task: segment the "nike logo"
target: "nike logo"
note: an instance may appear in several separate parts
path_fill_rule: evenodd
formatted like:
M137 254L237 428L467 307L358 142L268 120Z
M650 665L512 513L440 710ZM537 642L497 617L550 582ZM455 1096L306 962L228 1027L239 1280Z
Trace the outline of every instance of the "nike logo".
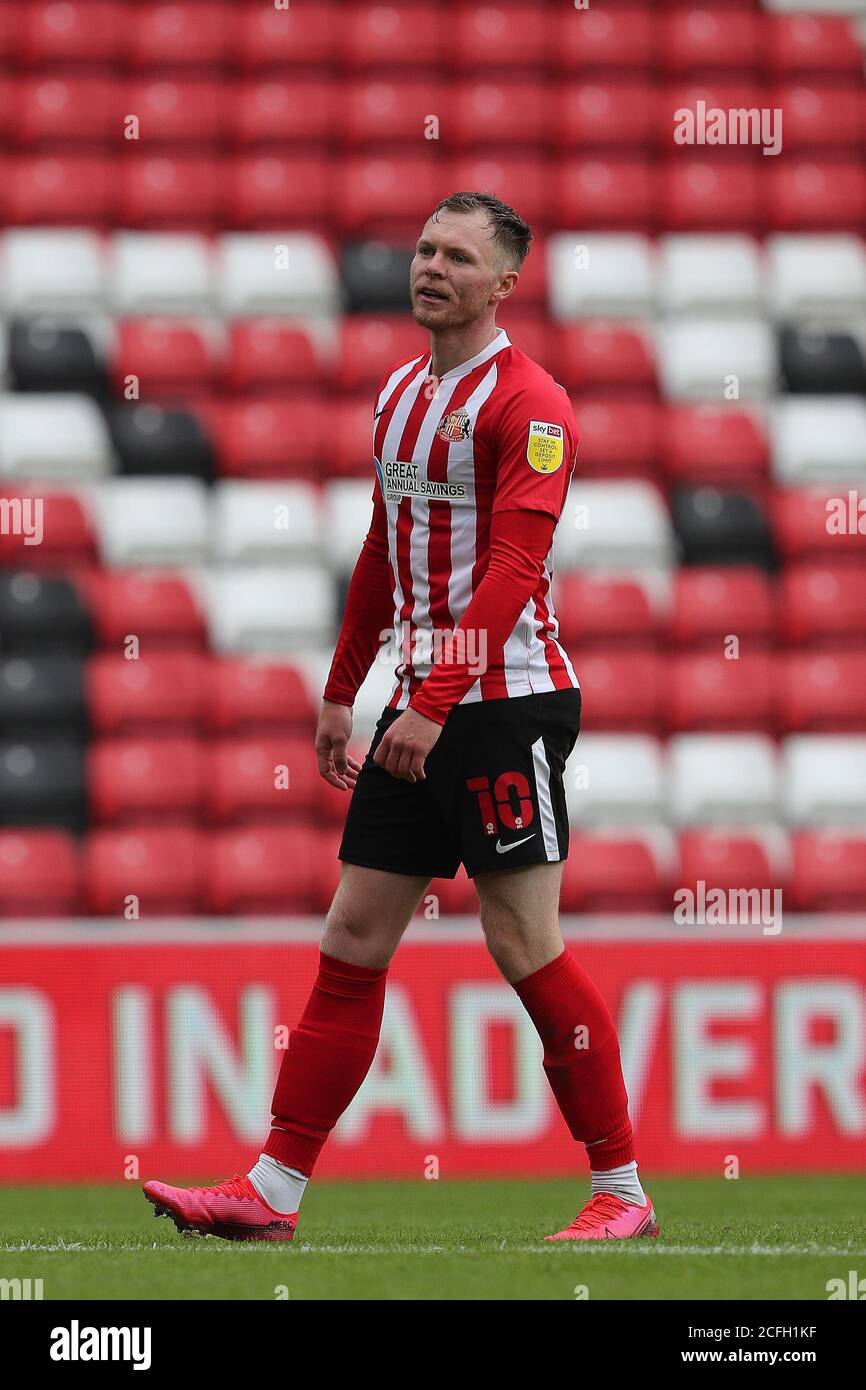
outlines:
M383 412L387 409L387 407L383 407L376 411L373 417L374 421L380 417Z
M496 851L501 854L506 853L533 838L534 838L535 831L532 834L518 841L512 842L506 845L502 845L498 839L496 843Z

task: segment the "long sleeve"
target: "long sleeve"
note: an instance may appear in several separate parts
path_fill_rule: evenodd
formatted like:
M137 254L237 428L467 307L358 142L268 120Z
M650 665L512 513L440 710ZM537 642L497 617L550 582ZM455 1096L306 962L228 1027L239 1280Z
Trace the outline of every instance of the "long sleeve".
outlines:
M379 650L382 632L393 628L394 610L389 557L386 510L378 487L374 490L373 511L371 524L350 581L339 637L323 694L324 699L351 706Z
M535 590L544 561L549 551L558 518L545 511L494 511L491 520L489 564L455 631L446 640L440 657L409 703L411 708L440 724L444 724L450 709L461 700L477 679L479 673L470 662L452 660L455 651L473 650L474 644L466 644L464 633L483 631L486 635L487 653L499 651L510 636L525 605Z

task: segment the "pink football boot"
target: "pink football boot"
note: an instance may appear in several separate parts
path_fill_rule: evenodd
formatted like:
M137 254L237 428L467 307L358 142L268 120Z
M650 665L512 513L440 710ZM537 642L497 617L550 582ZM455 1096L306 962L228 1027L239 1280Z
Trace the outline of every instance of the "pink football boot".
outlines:
M299 1213L288 1215L276 1212L265 1203L248 1178L241 1174L210 1187L177 1188L154 1180L143 1185L143 1193L154 1206L156 1216L171 1216L178 1231L213 1235L232 1240L292 1241Z
M649 1195L644 1206L627 1203L611 1193L600 1193L592 1197L569 1226L561 1232L544 1237L544 1241L575 1240L599 1240L633 1238L642 1236L659 1237L659 1227Z

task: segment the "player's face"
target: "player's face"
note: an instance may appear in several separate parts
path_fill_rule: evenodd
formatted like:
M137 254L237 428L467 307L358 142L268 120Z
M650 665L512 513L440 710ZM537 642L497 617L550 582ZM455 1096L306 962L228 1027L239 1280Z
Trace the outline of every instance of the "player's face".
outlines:
M435 331L469 325L489 311L491 296L501 285L506 272L501 269L484 211L478 210L471 213L441 212L436 220L429 219L421 233L410 269L410 292L413 317L420 326Z

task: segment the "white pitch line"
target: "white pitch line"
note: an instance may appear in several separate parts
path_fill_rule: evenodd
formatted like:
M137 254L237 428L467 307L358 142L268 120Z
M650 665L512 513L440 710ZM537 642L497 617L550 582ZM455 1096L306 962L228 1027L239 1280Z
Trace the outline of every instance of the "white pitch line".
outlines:
M714 1257L719 1255L784 1256L865 1257L866 1249L831 1246L696 1246L668 1245L647 1241L611 1241L560 1242L555 1245L502 1245L498 1247L404 1246L369 1245L320 1245L284 1243L268 1244L267 1250L296 1256L304 1254L397 1256L414 1255L471 1255L530 1254L560 1257L564 1246L572 1259L585 1254L597 1255L602 1251L617 1255ZM42 1244L29 1243L0 1245L0 1252L7 1254L68 1253L85 1254L105 1251L142 1254L154 1250L164 1253L186 1253L193 1250L226 1251L239 1246L262 1253L262 1249L254 1242L232 1243L213 1240L205 1246L197 1239L184 1239L180 1242L128 1244L101 1242L85 1245L77 1242Z

